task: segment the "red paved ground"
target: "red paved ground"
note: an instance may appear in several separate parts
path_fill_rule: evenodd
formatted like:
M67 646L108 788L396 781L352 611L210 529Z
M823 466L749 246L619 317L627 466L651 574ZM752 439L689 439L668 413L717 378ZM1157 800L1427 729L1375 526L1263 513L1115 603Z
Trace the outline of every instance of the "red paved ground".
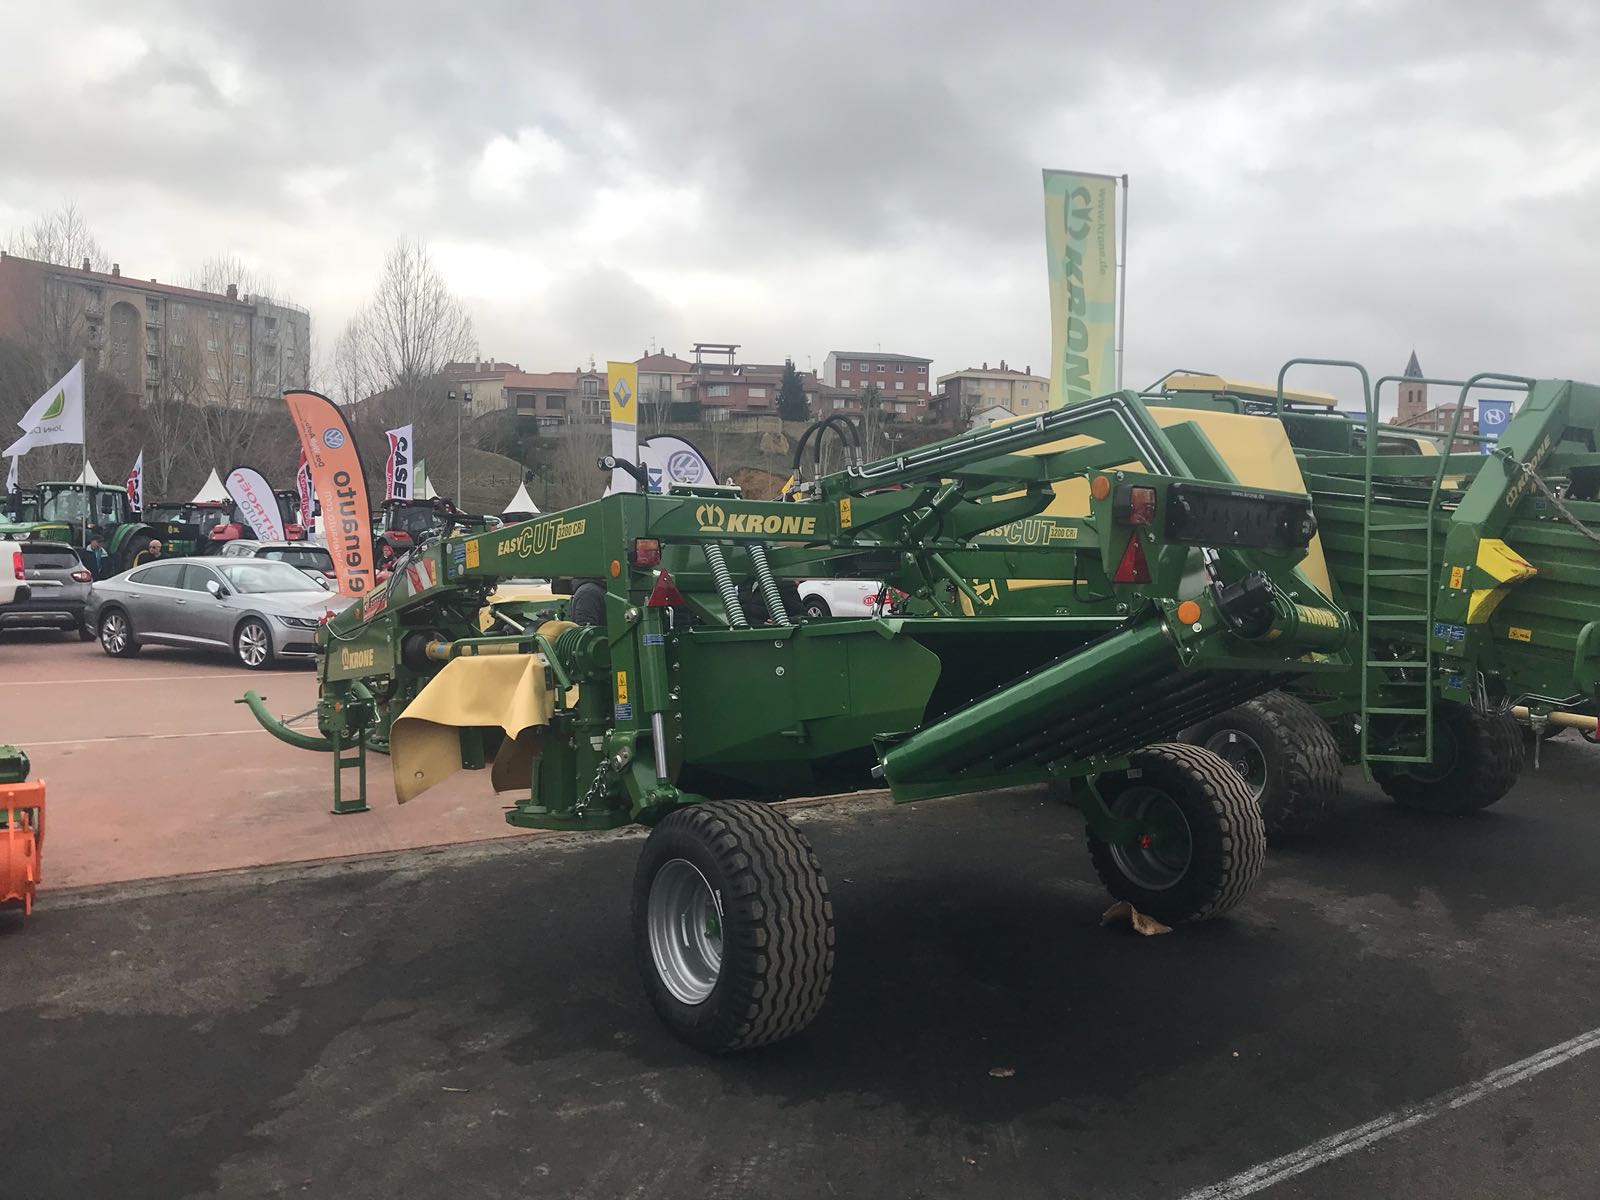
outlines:
M403 808L394 799L386 756L369 758L370 813L332 816L329 756L293 749L263 732L236 698L251 687L263 694L277 714L296 714L314 706L315 671L299 664L271 672L248 672L223 657L150 647L134 660L111 659L92 643L52 634L8 633L0 641L0 742L24 747L33 762L33 777L48 783L44 886L50 888L340 856L519 835L503 822L504 804L490 791L486 773L464 772Z

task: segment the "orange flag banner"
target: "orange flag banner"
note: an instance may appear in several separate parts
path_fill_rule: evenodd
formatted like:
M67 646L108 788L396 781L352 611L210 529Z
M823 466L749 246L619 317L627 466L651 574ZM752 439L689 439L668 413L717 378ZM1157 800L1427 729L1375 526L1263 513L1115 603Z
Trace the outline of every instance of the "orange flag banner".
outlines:
M372 591L375 579L374 549L367 489L356 442L339 408L328 398L312 391L289 391L284 394L299 439L321 511L320 524L334 562L339 593L360 598Z

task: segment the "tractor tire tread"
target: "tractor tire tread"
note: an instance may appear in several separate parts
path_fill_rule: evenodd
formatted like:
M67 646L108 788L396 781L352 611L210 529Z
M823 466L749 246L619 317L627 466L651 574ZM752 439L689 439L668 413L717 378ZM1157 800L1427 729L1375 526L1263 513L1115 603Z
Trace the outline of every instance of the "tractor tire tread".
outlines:
M1457 744L1465 749L1464 756L1443 779L1422 780L1403 769L1380 763L1374 765L1374 778L1395 803L1409 810L1448 815L1462 815L1486 809L1504 797L1517 782L1525 761L1527 746L1520 723L1508 713L1481 713L1462 704L1441 705L1436 718L1455 722Z
M835 933L828 887L810 843L794 825L766 804L749 801L723 800L695 803L669 815L656 828L678 827L708 849L723 874L724 976L717 989L729 988L718 1021L694 1043L714 1052L738 1051L772 1043L800 1033L816 1017L826 998L833 970Z
M1170 768L1189 778L1212 815L1220 842L1215 861L1194 867L1201 872L1197 902L1183 905L1181 910L1151 911L1151 915L1177 922L1194 922L1218 916L1237 906L1251 890L1265 862L1266 837L1260 809L1247 784L1229 764L1212 752L1191 744L1174 742L1149 745L1131 755L1131 765L1145 770ZM1127 899L1125 878L1117 867L1106 843L1090 838L1092 864L1108 890L1120 899Z
M1268 836L1296 837L1312 833L1328 819L1342 792L1342 754L1333 730L1314 709L1298 698L1281 691L1268 692L1198 726L1185 734L1185 740L1201 744L1239 719L1235 714L1244 713L1246 722L1257 722L1272 745L1260 747L1268 759L1268 783L1259 800ZM1256 738L1256 731L1243 729L1249 735Z

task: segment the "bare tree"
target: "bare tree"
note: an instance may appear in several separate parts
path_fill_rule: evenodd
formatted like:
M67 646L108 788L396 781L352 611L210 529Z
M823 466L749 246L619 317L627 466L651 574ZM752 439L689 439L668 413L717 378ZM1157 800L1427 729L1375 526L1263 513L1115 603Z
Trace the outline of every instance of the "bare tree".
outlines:
M73 201L66 201L58 208L41 215L25 228L13 232L7 242L7 253L59 266L80 267L86 262L92 271L105 271L109 265L109 259L92 231L85 216Z
M33 362L36 388L24 389L37 394L71 367L79 358L92 357L84 297L78 289L40 275L21 319L22 343ZM104 271L109 262L82 212L70 201L57 209L39 216L28 226L11 234L6 248L9 254L56 266L79 267L87 264L91 270Z
M605 426L573 424L563 427L550 439L550 451L535 489L542 509L551 511L595 500L602 496L610 476L597 467L598 458L609 450L609 435Z
M477 347L471 318L462 302L451 292L422 242L402 238L389 252L373 298L351 321L344 334L361 369L361 378L385 396L390 414L421 424L446 413L449 407L438 386L447 364L475 356Z

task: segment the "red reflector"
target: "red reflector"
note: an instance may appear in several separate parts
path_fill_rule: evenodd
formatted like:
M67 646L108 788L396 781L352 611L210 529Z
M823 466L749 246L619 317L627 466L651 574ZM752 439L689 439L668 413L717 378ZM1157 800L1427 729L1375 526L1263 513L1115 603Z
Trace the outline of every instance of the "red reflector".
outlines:
M659 566L661 559L661 546L659 540L646 538L637 538L633 541L629 557L631 565L635 567L646 567Z
M1152 578L1138 534L1134 532L1131 536L1113 576L1113 583L1148 583Z
M648 607L662 608L667 607L683 606L686 602L667 571L661 570L646 602Z

